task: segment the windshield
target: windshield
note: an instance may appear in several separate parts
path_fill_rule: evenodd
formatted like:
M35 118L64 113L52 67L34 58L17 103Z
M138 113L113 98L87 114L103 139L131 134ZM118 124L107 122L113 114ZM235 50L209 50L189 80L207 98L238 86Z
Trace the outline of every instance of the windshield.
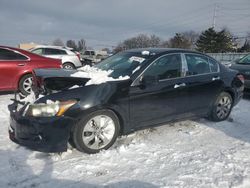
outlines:
M112 73L109 75L114 78L118 78L120 76L131 76L133 73L133 71L138 70L138 67L145 63L151 56L149 55L143 55L142 53L128 52L122 52L108 58L104 60L95 66L96 67L102 70L109 71L107 70L112 70Z

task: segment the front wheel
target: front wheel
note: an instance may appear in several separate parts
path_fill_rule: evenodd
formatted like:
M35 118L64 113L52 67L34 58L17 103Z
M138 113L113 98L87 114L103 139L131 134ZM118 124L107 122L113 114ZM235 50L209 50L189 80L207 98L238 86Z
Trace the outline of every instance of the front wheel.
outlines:
M32 74L28 74L24 76L20 79L18 88L21 93L24 97L30 94L32 89L32 83L33 81Z
M227 119L230 114L231 110L233 106L233 100L230 94L226 92L222 92L217 98L212 107L211 113L210 115L210 119L213 121L222 121L226 119Z
M78 150L87 153L91 154L92 153L98 153L100 150L107 149L113 145L116 139L119 134L120 128L120 126L118 118L115 113L109 110L101 110L90 114L85 117L81 120L77 124L73 132L73 140L74 144Z

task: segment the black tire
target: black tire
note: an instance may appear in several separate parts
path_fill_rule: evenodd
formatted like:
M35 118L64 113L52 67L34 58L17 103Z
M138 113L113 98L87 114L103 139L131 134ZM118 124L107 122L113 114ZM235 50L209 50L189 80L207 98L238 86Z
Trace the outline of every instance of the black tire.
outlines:
M24 97L30 94L31 90L31 84L29 89L28 87L27 84L27 81L31 79L32 81L32 74L26 74L28 75L24 75L20 80L19 83L18 88L21 93L21 95L25 96Z
M64 63L63 66L64 69L76 69L74 65L73 64L68 62L69 63Z
M223 92L219 94L219 95L212 106L209 118L211 120L217 122L225 120L228 118L231 112L233 105L233 101L232 97L229 93L225 92Z
M72 138L74 145L79 151L84 152L90 154L98 153L99 151L108 149L109 148L113 145L120 132L120 125L119 120L115 113L110 110L98 110L98 111L91 113L88 115L82 118L76 125L72 133ZM105 142L99 137L98 137L96 132L87 131L85 132L84 131L86 128L86 126L95 126L95 122L94 124L92 118L100 117L98 116L108 117L111 119L114 124L111 126L115 128L114 129L111 137L109 142L103 147L100 146L100 148L96 149L91 148L97 140L98 144L99 142L98 147L103 141L103 145ZM90 145L86 144L84 141L84 137L89 138L93 136L94 134L94 138L90 141L89 140ZM90 135L85 135L85 133L88 134ZM104 137L108 138L105 136L104 136Z

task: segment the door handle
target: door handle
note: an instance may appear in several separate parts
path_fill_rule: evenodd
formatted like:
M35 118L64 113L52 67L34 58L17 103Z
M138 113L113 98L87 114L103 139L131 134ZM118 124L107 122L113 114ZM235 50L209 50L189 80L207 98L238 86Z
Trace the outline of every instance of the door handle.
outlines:
M218 75L217 77L213 77L212 80L212 81L219 80L220 80L220 77Z
M184 83L180 83L182 84L175 84L174 87L175 88L185 87L187 85Z
M20 63L20 64L17 65L19 66L25 66L25 64L24 63Z

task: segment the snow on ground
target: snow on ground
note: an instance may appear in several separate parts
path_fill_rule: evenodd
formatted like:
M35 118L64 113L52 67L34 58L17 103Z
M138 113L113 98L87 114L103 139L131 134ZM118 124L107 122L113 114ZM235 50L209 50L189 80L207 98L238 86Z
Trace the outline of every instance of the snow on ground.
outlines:
M108 150L94 155L83 154L75 150L70 150L62 155L41 153L28 150L13 143L8 138L7 134L8 122L9 124L7 105L11 95L0 95L0 175L0 187L51 187L55 188L68 187L123 187L127 188L134 187L205 187L250 187L250 97L243 99L234 109L231 116L231 121L226 121L218 123L210 122L204 119L200 119L195 121L188 120L138 132L121 138L116 142L115 146Z

